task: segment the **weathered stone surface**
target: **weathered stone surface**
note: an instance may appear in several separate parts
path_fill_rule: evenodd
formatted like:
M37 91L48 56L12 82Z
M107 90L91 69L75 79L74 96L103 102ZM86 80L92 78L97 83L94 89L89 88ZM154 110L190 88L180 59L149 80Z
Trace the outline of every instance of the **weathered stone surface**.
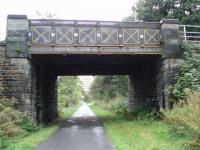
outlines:
M9 17L8 15L7 26L7 34L6 43L7 41L6 48L6 57L28 57L28 42L27 44L28 36L28 32L29 26L28 22L27 17L22 15L23 16L17 15L10 15Z
M8 30L22 30L23 32L23 30L27 31L28 27L28 20L26 19L14 19L16 18L10 19L8 16L7 24Z
M166 108L168 109L172 107L172 102L169 101L172 99L172 96L169 91L169 87L173 85L176 81L179 75L180 70L181 60L180 58L164 58L166 59L162 59L158 62L157 71L157 76L156 80L157 88L157 99L159 103L160 108Z
M50 71L49 68L45 67L42 65L39 67L38 65L36 69L38 74L37 73L37 77L35 80L36 84L35 85L36 91L34 92L36 95L36 111L37 115L36 117L38 121L41 121L47 123L52 121L58 117L58 110L57 105L58 107L57 100L57 76Z
M156 75L155 73L156 65L153 63L144 64L146 63L142 64L144 65L138 64L138 68L135 69L132 75L129 76L129 105L130 109L132 109L140 107L148 109L152 109L154 108L158 109L158 104L156 100L156 84L155 79L156 81Z
M16 100L18 109L22 111L27 113L30 117L34 117L29 115L30 109L30 108L34 107L34 106L30 104L31 98L31 79L30 62L28 59L24 58L6 58L5 55L6 45L2 45L4 46L0 46L0 79L3 84L4 92L5 95L9 98Z
M179 27L178 20L172 19L167 19L162 21L161 30L162 37L163 43L163 58L165 58L170 57L168 58L175 57L180 57L179 40Z

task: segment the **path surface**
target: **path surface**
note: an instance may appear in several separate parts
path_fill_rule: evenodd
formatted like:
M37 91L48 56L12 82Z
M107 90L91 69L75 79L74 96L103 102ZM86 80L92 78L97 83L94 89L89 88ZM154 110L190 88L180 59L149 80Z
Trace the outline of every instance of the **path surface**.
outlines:
M83 104L77 111L73 116L73 117L65 122L58 131L57 131L48 139L43 143L42 143L34 150L111 150L113 149L111 145L108 141L106 137L105 132L101 124L101 123L88 106L89 105Z

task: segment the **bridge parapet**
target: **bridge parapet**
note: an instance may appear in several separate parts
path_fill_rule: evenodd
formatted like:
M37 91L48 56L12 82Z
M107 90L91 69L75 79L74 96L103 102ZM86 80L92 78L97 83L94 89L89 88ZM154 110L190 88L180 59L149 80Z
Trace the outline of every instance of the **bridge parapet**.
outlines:
M164 55L168 47L170 50L173 58L177 52L178 47L177 47L180 40L184 40L190 43L196 43L199 47L199 26L179 25L178 20L174 19L164 19L161 23L155 22L131 22L103 21L69 20L40 19L28 19L26 15L8 15L7 26L7 34L6 41L7 45L6 54L7 57L28 57L28 54L59 54L68 53L72 54L89 53L100 53L123 54L127 53L136 54L155 54ZM180 39L177 33L180 27ZM176 45L175 47L171 45Z
M121 22L99 21L81 21L75 20L77 21L71 20L29 20L30 30L29 29L30 42L32 46L37 45L43 45L66 46L87 46L85 47L92 46L115 46L120 47L118 46L125 47L160 47L160 23L154 23L132 22Z
M89 21L67 20L29 20L29 37L30 53L38 53L37 48L41 47L40 52L43 47L50 47L50 49L46 49L45 53L49 52L58 53L99 53L134 53L160 53L160 23L154 23L132 22L122 22L100 21Z

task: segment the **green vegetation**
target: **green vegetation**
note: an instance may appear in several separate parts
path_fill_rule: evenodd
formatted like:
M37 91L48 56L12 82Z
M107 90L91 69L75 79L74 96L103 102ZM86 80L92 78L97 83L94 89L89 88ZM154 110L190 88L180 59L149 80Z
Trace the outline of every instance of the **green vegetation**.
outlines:
M182 100L186 98L185 95L185 89L190 89L194 91L198 91L200 92L200 53L200 48L190 46L184 43L181 45L182 57L183 61L181 67L180 75L177 82L176 83L171 89L172 92L176 99L182 99Z
M31 134L25 135L26 134L21 134L18 136L11 138L6 141L6 148L3 149L6 150L31 150L37 146L38 144L42 142L46 139L58 129L62 121L66 120L67 119L74 113L77 108L77 106L73 106L75 107L72 107L64 109L60 119L56 122L47 126L39 126L37 131Z
M185 142L195 149L200 149L200 92L193 92L190 90L189 90L184 92L186 92L186 100L184 101L180 101L176 104L175 104L173 109L171 110L169 110L163 111L165 115L166 119L170 126L170 128L173 134L179 135L182 136L187 136L191 139Z
M1 85L0 84L1 89L0 87L0 149L5 149L9 144L9 139L20 135L28 135L38 130L38 128L36 124L23 113L17 110L15 110L15 101L10 99L5 98L3 95L3 89Z
M170 134L169 130L169 126L163 121L149 120L145 120L137 119L130 121L120 116L115 113L108 111L106 111L96 106L93 106L92 109L102 121L105 128L106 128L107 134L109 138L113 144L116 150L183 150L184 148L184 143L186 139L184 136L178 136Z
M108 132L109 136L118 149L131 149L133 148L138 149L183 149L182 145L184 145L184 149L189 149L193 150L200 149L200 79L200 62L199 58L200 54L200 49L196 47L190 46L182 42L181 48L182 54L182 62L181 66L180 75L175 85L171 87L171 92L174 96L174 104L173 109L169 110L162 110L163 116L158 113L140 108L133 110L128 110L127 95L122 93L118 92L120 85L120 80L114 80L117 82L111 82L113 78L103 77L99 78L94 81L92 91L91 93L93 95L91 97L95 99L96 106L95 111L101 117ZM158 117L163 119L165 121L155 121ZM126 136L130 133L130 137ZM108 119L105 118L107 114ZM119 132L113 132L115 131L121 131ZM104 112L101 110L105 110Z
M116 76L97 76L93 82L89 94L89 98L94 101L95 101L96 105L105 110L107 110L115 113L118 115L128 119L133 120L131 119L141 118L145 119L154 117L156 113L153 109L139 108L132 110L129 109L128 104L128 76L118 75L114 75Z
M72 106L77 105L83 94L82 83L80 79L76 76L60 76L58 80L58 104L59 112L62 113L63 109L64 108Z
M58 82L58 95L59 101L60 119L55 122L54 123L47 126L42 125L38 126L37 127L36 123L29 118L23 113L15 109L15 101L13 100L8 99L3 96L3 89L0 81L0 149L13 150L17 149L22 150L29 150L35 147L40 143L46 139L54 132L59 128L60 123L70 117L75 111L78 105L78 101L79 101L82 95L82 91L81 84L80 80L76 77L61 77Z
M90 95L92 100L113 100L119 97L127 97L128 93L128 76L118 75L120 76L115 75L113 76L109 75L107 76L99 76L95 77L95 78L92 85L90 89Z
M138 14L137 17L139 20L150 21L159 21L164 18L177 19L179 19L180 22L184 24L194 24L198 25L200 22L200 5L199 0L139 0L138 4L137 5L137 10L136 10Z

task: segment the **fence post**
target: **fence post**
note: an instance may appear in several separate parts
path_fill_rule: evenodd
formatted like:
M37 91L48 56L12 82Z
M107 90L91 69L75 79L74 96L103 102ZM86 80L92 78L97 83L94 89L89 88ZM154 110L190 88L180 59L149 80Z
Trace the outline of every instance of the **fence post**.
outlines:
M183 28L184 32L184 41L187 41L186 34L186 26L184 24Z

